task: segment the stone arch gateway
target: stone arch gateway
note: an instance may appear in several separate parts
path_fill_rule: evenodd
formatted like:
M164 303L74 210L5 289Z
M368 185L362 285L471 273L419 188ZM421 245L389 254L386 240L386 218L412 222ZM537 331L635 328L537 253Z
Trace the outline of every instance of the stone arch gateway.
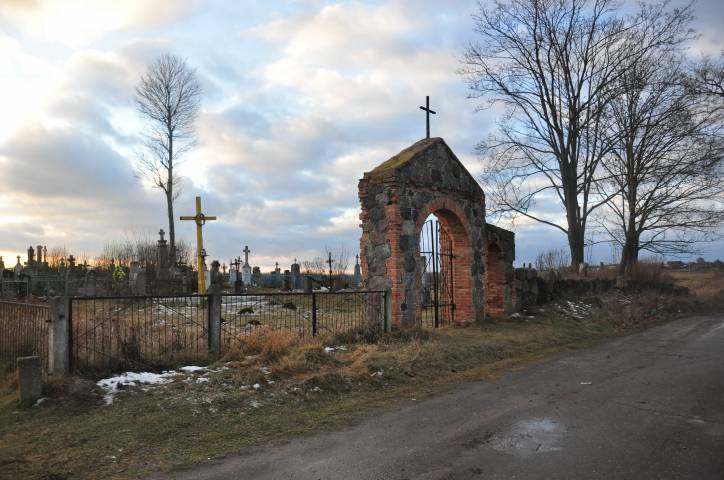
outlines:
M365 174L359 183L359 196L361 204L361 265L364 288L376 290L389 290L391 294L391 322L393 326L412 326L420 323L422 303L422 283L425 261L420 252L420 231L429 215L434 214L451 245L451 285L455 323L465 323L483 320L486 314L486 282L498 282L493 291L510 293L497 295L489 299L488 308L494 314L509 313L512 307L514 240L513 233L487 224L485 220L485 197L481 187L441 138L432 138L419 141ZM495 276L486 276L488 245L494 241L501 252L496 255L496 261L503 260L503 267L497 267Z

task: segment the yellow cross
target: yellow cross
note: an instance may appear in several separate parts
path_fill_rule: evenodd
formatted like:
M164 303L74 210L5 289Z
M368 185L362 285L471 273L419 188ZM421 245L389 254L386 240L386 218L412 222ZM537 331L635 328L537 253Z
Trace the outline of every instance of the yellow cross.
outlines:
M201 197L196 195L196 216L181 216L180 220L184 220L195 221L197 233L197 258L198 280L198 293L202 294L206 293L205 284L205 278L203 270L204 258L205 254L203 246L202 227L207 221L216 220L217 216L208 216L202 213L201 208Z

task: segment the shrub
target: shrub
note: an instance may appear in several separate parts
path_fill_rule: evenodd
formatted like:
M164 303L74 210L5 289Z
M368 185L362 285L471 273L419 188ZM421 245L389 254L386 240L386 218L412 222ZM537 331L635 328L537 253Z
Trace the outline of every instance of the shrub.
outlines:
M570 257L568 252L564 249L549 249L538 254L534 263L535 268L539 271L564 271L570 264Z

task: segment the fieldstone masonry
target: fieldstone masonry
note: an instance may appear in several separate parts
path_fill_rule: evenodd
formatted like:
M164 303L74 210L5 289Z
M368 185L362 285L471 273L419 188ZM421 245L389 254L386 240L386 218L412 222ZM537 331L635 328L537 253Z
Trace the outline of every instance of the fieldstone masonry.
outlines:
M361 266L364 289L391 290L391 325L405 327L417 324L421 317L421 282L423 263L420 253L420 231L429 214L435 214L441 226L452 238L455 315L456 322L461 323L484 320L486 312L486 290L491 291L487 304L488 313L497 315L511 310L512 304L514 242L513 233L485 224L485 198L481 187L440 137L419 141L364 175L359 184L362 229L361 246ZM486 275L486 261L491 262L490 275Z

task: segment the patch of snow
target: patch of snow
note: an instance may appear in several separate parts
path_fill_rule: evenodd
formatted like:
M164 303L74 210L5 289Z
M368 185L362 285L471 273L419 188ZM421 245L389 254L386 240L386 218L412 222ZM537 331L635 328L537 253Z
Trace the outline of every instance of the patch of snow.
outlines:
M106 392L104 399L107 406L113 403L115 393L117 393L119 386L133 386L141 384L152 385L164 384L172 381L171 377L176 376L177 372L171 371L167 371L160 374L149 372L128 372L98 381L96 385Z
M200 377L196 379L196 383L205 383L209 382L209 379L204 377Z
M41 405L47 401L49 399L45 397L41 397L43 398L39 398L34 405L34 407L37 407Z
M257 390L262 387L261 386L259 383L255 383L253 386L254 389Z
M185 366L178 369L180 370L187 373L191 373L199 371L206 370L207 368L208 367L198 366Z

